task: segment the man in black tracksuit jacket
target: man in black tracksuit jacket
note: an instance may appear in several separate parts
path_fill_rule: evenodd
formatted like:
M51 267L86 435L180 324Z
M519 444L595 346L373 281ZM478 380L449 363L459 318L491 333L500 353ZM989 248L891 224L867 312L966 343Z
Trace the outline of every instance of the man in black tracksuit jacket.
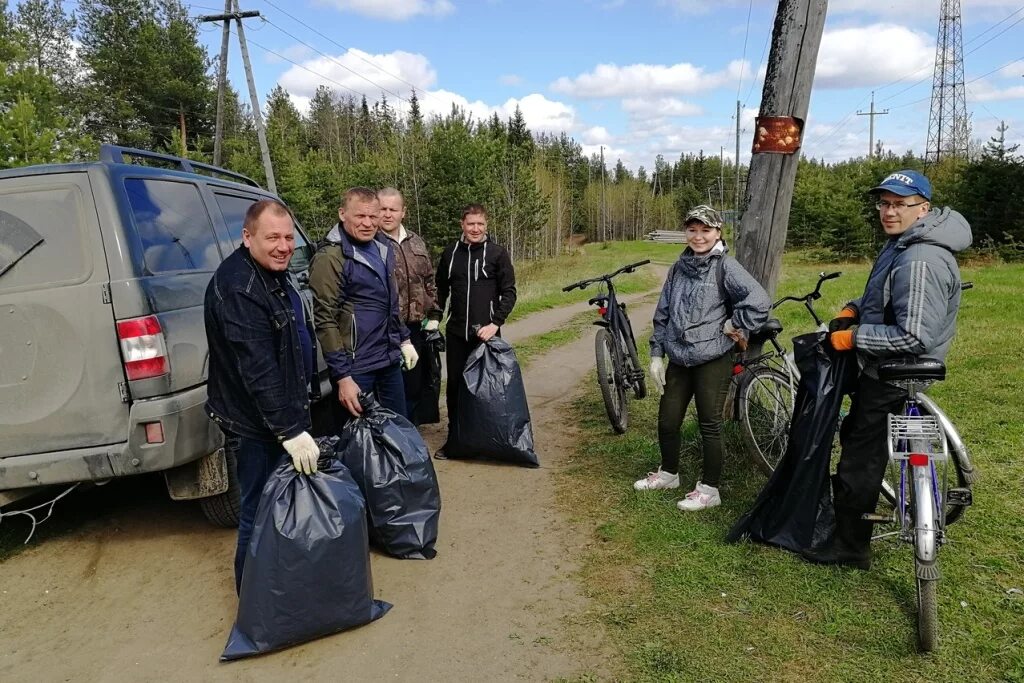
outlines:
M446 366L448 379L446 393L450 438L453 424L457 421L459 388L466 361L471 351L479 344L497 334L514 307L516 300L515 274L508 252L487 236L487 213L481 204L470 204L463 210L461 222L463 235L445 249L439 261L436 275L437 307L428 317L439 320L443 317L446 304L450 303L446 332ZM434 456L441 459L445 458L445 445Z

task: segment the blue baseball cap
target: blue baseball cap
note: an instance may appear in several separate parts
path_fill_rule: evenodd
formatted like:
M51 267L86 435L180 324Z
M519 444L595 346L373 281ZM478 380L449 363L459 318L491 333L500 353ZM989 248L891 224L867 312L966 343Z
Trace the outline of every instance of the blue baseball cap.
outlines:
M871 189L870 193L886 191L902 196L919 195L930 201L932 193L931 184L927 177L920 173L912 170L901 170L886 177L881 184Z

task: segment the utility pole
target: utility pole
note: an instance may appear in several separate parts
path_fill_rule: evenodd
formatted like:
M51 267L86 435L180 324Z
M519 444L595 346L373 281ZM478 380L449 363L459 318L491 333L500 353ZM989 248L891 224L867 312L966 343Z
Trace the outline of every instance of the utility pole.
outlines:
M720 176L719 183L721 210L725 211L724 186L724 146L720 146Z
M745 196L746 208L736 239L738 261L773 295L778 281L799 157L798 153L808 108L816 62L827 8L827 0L779 0L771 41L772 43L755 134Z
M874 92L872 90L870 108L869 112L864 112L858 111L856 115L863 116L869 116L869 153L868 158L871 159L874 155L874 119L876 116L885 115L889 113L888 109L878 112L875 111L874 106Z
M606 230L607 232L606 223L605 183L606 173L603 150L603 144L600 148L601 174L601 205L600 212L601 234L601 241L607 241Z
M737 99L736 108L736 138L735 143L736 147L735 162L734 215L733 224L734 228L739 225L740 213L740 183L741 179L740 174L740 127L741 103Z
M222 23L222 36L219 61L217 109L216 116L214 150L213 164L220 167L222 163L222 152L224 129L224 103L226 90L227 76L228 52L230 33L229 22L225 19ZM224 0L224 16L231 12L233 0Z
M254 81L244 32L243 19L261 16L258 11L239 11L237 0L226 0L224 4L232 10L220 15L203 15L198 18L199 22L224 21L227 28L227 22L233 19L237 24L237 32L250 96L251 104L269 190L276 194L277 190L262 116ZM222 119L222 93L218 94L218 120ZM226 70L226 49L222 39L222 53L223 65ZM218 141L215 140L215 149Z

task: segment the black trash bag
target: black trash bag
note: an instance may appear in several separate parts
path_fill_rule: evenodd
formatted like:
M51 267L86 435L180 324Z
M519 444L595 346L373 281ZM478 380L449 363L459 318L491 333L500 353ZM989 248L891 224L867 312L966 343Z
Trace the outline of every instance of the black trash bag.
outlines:
M382 617L392 606L373 597L364 499L347 468L336 459L321 458L319 473L310 477L295 470L289 457L284 459L279 467L272 473L262 493L243 571L237 617L220 660L228 661L277 650L365 624Z
M829 473L832 448L843 398L854 386L858 370L856 354L834 352L827 341L828 333L818 332L793 338L795 360L801 374L786 451L751 509L738 520L728 534L727 541L734 542L746 538L797 552L822 545L830 539L835 525Z
M476 458L496 460L531 467L539 467L538 457L534 451L534 443L527 399L521 371L513 349L507 341L495 336L486 342L478 345L468 356L458 394L458 414L456 423L450 426L451 436L445 449L448 458Z
M440 422L440 415L439 404L442 380L442 364L441 353L445 351L445 340L439 330L432 330L424 334L421 348L417 348L420 358L420 372L416 389L418 399L415 404L410 419L414 425L435 424Z
M441 502L436 476L428 448L417 430L407 419L380 405L370 393L359 397L364 410L359 418L350 419L338 436L325 439L322 448L335 454L349 469L365 498L369 522L370 541L392 556L407 559L430 559L435 558Z

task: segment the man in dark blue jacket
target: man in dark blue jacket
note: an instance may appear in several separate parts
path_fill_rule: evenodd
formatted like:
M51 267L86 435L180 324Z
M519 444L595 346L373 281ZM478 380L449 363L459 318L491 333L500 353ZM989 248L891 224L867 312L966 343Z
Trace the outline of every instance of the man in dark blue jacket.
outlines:
M311 381L314 385L316 345L311 322L287 271L294 249L294 220L288 208L277 200L262 200L249 207L244 220L242 245L219 266L208 286L205 297L205 324L210 355L207 412L225 434L227 451L236 464L241 503L235 563L236 590L240 588L244 561L262 489L285 453L290 454L295 469L310 475L316 471L319 449L310 434L309 390Z
M373 392L381 405L401 415L407 414L401 368L412 369L418 360L407 329L400 319L398 290L395 278L395 255L388 243L376 239L380 207L375 190L357 187L345 192L339 212L339 220L318 249L310 267L310 287L314 293L314 314L316 334L323 350L333 384L337 387L339 403L355 417L361 413L359 393Z

